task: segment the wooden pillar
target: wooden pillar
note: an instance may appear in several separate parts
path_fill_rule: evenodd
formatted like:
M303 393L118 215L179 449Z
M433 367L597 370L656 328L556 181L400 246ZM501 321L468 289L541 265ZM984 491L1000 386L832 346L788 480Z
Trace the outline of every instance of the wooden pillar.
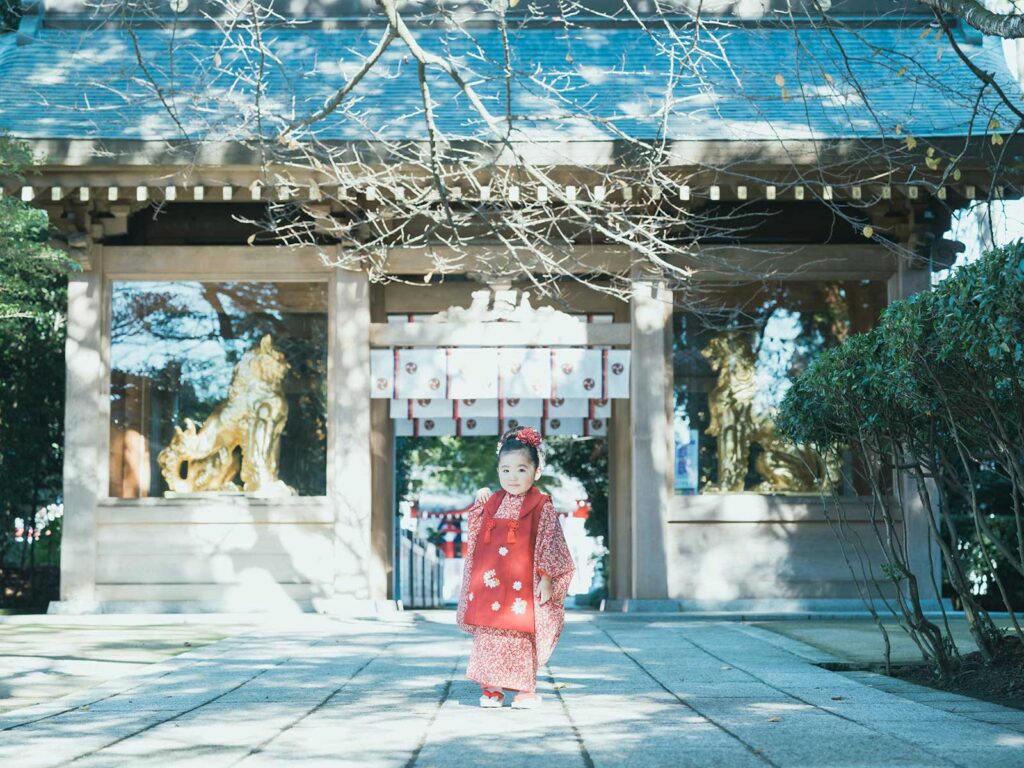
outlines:
M927 518L928 512L918 494L916 482L911 478L905 477L901 491L906 501L904 531L910 569L916 575L921 598L926 609L937 609L940 592L936 592L936 584L941 590L941 553L937 543L933 540ZM903 259L899 259L897 271L888 279L888 299L890 303L922 291L929 290L931 285L931 273L929 269L916 269L907 267ZM937 509L938 499L936 489L929 483L933 509Z
M374 556L371 532L372 478L369 330L370 323L369 282L366 273L338 269L331 276L331 294L333 334L329 372L330 423L329 438L332 447L330 489L334 511L334 597L337 602L364 601L376 596L375 592L384 581L380 573L381 565Z
M103 338L105 308L103 280L100 259L94 259L91 270L74 273L69 277L67 331L65 347L66 377L65 424L65 454L63 470L64 513L61 550L60 612L86 612L96 610L96 512L98 499L105 494L109 475L107 469L108 403L103 401L106 390Z
M929 290L931 283L931 273L929 269L915 269L909 268L904 264L904 259L899 258L897 271L889 279L887 285L888 299L889 303L912 295L921 291Z
M630 386L631 494L632 525L631 538L632 583L630 599L663 600L668 598L669 567L667 519L673 492L673 461L671 340L672 294L662 277L645 274L634 268L631 304L631 379Z
M609 465L609 515L608 526L609 570L607 587L609 598L617 601L632 597L632 442L630 424L630 400L615 399L611 401L612 412L608 427Z
M372 559L370 587L371 596L376 599L393 599L395 501L394 496L394 434L393 421L390 417L389 400L371 399L371 467L372 484L371 517ZM386 313L384 289L383 285L372 285L370 289L370 317L372 322L386 322Z

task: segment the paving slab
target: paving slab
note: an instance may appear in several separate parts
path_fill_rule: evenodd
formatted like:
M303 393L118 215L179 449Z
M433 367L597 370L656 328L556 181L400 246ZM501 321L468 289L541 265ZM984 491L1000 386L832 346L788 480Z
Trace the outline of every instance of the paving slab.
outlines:
M208 622L170 624L154 618L150 623L126 622L122 619L89 624L47 621L47 617L20 616L18 622L0 623L0 712L34 705L64 696L75 690L87 688L115 678L141 671L155 663L246 630L248 625L237 617L214 624Z
M282 625L269 623L146 665L64 696L0 714L0 765L21 768L133 766L255 768L301 762L305 766L413 767L498 764L563 768L716 766L966 768L1024 765L1024 713L962 697L937 697L911 684L888 685L878 675L836 672L817 665L830 659L829 653L757 626L723 621L606 620L599 616L571 617L557 651L539 678L544 707L530 711L480 709L478 688L463 677L470 640L454 626L451 613L433 612L375 620L308 617Z
M762 628L785 638L807 644L822 652L842 660L866 664L882 664L885 659L885 645L883 637L875 621L870 618L816 619L756 622L752 626ZM882 622L888 633L890 644L890 659L893 664L922 663L921 651L895 620L887 619ZM941 616L930 616L931 620L942 626L948 621L950 634L963 653L975 650L967 621L959 614L950 614L944 622ZM1009 620L997 615L994 619L996 625L1009 633L1012 629Z

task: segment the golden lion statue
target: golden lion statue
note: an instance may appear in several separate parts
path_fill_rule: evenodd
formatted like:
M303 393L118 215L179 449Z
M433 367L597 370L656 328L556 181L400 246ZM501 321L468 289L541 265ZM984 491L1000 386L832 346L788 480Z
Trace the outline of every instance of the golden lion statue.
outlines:
M159 454L158 461L170 493L219 492L243 492L272 496L295 495L295 490L278 479L280 438L287 420L288 408L281 385L290 367L281 352L274 347L270 335L265 335L257 347L245 353L234 369L227 400L217 405L198 431L194 422L187 418L185 431L176 425L173 439ZM242 485L241 490L234 481L239 472Z
M809 447L794 444L777 435L772 418L754 411L756 391L756 360L748 338L736 332L727 332L713 338L702 353L718 376L715 386L709 395L710 422L706 433L717 438L718 482L705 484L703 492L735 492L744 490L752 446L757 443L762 449L754 462L754 467L764 480L752 490L765 493L829 491L840 481L840 461L838 456L823 457Z

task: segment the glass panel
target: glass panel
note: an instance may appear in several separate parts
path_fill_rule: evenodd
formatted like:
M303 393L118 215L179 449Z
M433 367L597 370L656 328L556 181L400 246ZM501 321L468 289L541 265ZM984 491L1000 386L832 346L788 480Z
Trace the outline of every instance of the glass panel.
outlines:
M259 495L322 495L326 494L327 308L326 283L221 282L115 282L112 286L110 496L124 498L190 493L251 493Z
M775 431L773 416L793 381L816 355L850 335L871 329L887 299L883 282L791 282L761 286L738 286L709 289L693 312L677 311L673 320L675 488L681 494L721 492L810 493L834 486L841 492L857 492L861 489L841 488L841 468L850 456L822 456L785 440Z

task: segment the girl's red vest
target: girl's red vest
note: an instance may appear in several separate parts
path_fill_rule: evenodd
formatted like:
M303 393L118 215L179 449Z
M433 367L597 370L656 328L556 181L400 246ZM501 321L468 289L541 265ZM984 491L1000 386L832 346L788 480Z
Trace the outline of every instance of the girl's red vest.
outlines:
M467 624L478 626L534 633L534 554L541 510L550 497L532 486L524 497L518 520L495 518L495 514L507 492L501 491L494 493L484 506L483 518L475 543L465 618Z

